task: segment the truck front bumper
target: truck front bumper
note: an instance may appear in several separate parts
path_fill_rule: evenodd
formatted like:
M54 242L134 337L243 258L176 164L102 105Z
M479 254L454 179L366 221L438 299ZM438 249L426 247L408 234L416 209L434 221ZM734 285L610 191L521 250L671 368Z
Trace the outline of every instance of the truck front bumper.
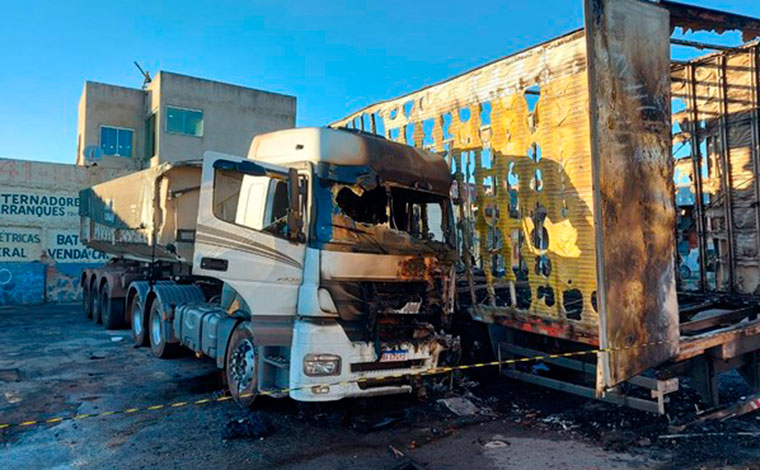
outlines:
M333 401L350 397L363 397L411 392L412 388L410 377L435 368L441 351L445 349L441 342L435 339L422 343L400 343L384 349L391 350L392 355L388 361L379 361L373 344L366 342L351 342L341 326L336 321L318 321L300 319L295 322L291 353L291 363L289 375L289 394L294 400L315 402L324 401ZM307 375L304 368L304 359L307 355L318 356L336 356L340 358L340 364L335 374L319 376Z

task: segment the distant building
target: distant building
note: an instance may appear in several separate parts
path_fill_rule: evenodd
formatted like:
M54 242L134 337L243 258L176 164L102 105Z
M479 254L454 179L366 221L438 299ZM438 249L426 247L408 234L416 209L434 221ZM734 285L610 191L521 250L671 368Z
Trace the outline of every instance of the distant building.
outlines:
M76 165L0 159L0 306L7 305L73 301L81 298L80 282L81 270L104 262L108 256L83 246L79 239L78 193L80 189L159 163L201 158L206 149L245 156L254 135L295 126L296 98L167 72L159 72L144 90L92 82L85 82L79 105Z
M205 151L211 150L238 155L246 155L254 135L294 127L296 110L295 97L162 71L160 71L144 90L86 81L79 103L77 164L136 170L155 165L161 162L200 159Z

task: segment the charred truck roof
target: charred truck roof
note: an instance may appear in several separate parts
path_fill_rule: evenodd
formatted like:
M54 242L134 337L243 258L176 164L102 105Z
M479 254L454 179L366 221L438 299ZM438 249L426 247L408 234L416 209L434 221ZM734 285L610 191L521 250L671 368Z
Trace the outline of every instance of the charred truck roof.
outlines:
M372 173L384 182L436 193L448 196L452 180L452 175L443 157L435 153L405 145L367 134L323 127L324 128L304 128L284 130L254 137L248 154L248 158L280 165L297 162L307 161L316 163L320 176L338 181L353 182L370 178ZM348 169L344 167L364 167L365 171Z

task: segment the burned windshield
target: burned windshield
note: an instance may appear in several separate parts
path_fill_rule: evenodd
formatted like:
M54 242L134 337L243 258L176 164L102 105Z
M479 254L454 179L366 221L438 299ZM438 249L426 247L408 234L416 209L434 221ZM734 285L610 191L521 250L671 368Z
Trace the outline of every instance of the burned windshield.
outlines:
M404 252L410 250L418 251L451 245L449 199L445 196L423 191L383 184L350 184L322 179L317 189L323 193L317 197L320 214L317 218L320 225L316 231L320 242L353 246L375 252Z
M357 222L369 224L383 224L388 222L387 206L388 201L386 188L379 186L370 190L361 191L360 195L355 192L350 186L344 186L338 192L335 198L336 203L340 210L352 219Z

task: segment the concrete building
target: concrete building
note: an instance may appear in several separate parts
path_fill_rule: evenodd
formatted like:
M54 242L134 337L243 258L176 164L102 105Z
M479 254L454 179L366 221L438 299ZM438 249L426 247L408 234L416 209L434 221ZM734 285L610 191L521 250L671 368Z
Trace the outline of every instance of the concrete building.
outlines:
M296 98L167 72L159 72L143 90L93 82L85 82L79 106L76 164L60 164L0 159L0 306L7 305L79 300L81 294L79 281L82 269L105 262L107 255L84 247L79 240L78 191L84 188L159 163L201 158L206 149L245 156L254 136L261 133L293 127L295 123Z
M211 150L238 155L246 155L252 138L258 134L295 126L296 97L242 87L168 72L160 71L143 90L86 81L79 104L77 164L137 170L168 161L199 159L205 151Z

